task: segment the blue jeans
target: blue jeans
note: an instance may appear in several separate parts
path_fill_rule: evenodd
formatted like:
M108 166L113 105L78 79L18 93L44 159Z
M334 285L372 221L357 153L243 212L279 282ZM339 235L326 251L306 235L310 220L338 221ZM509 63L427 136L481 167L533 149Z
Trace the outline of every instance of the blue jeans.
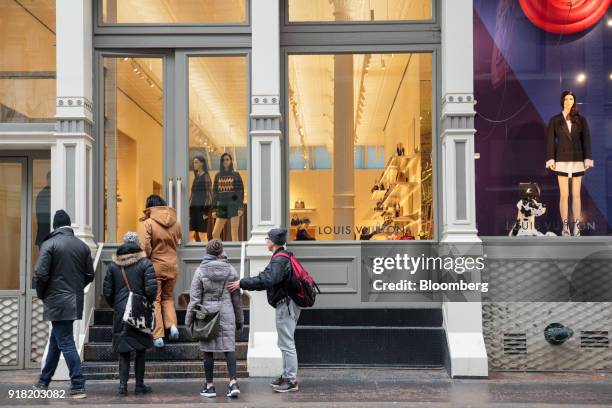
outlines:
M39 378L39 382L49 385L56 369L60 358L60 354L63 354L69 370L72 389L82 389L85 385L85 380L82 373L80 358L76 349L73 334L73 321L53 321L48 352L44 367Z

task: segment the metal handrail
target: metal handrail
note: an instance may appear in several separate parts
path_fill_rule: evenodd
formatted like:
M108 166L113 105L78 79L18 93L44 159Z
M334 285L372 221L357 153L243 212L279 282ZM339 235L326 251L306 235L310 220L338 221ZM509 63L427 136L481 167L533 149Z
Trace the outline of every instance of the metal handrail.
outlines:
M84 345L88 341L89 327L94 315L95 305L96 301L95 296L95 284L96 280L94 276L94 280L87 285L84 289L83 320L79 321L78 322L77 336L75 336L77 341L77 349L80 356L83 356ZM94 275L98 270L104 244L101 242L97 244L97 248L93 263Z

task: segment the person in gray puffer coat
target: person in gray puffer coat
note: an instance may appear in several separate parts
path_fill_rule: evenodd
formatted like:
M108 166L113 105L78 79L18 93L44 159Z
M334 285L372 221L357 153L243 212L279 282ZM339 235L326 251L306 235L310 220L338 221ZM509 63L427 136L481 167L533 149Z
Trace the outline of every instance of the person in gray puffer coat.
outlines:
M209 312L220 311L220 321L219 332L215 338L200 342L200 349L205 352L204 364L206 380L206 385L199 394L208 397L215 397L216 393L213 382L214 357L212 352L224 352L230 381L225 394L229 397L237 397L240 393L236 379L235 332L242 329L244 321L239 292L230 293L226 285L239 279L238 274L231 264L225 258L221 241L214 239L208 242L205 255L193 278L190 291L190 301L186 311L185 325L190 328L195 317L195 306L201 304L203 309Z

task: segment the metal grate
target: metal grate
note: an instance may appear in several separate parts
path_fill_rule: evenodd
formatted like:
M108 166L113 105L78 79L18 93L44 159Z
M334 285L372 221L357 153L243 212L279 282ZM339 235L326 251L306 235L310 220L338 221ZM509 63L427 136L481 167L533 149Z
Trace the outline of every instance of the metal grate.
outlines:
M580 347L583 349L597 349L608 348L610 342L609 335L609 331L581 331L580 338Z
M526 333L504 333L503 338L503 346L504 354L509 355L527 355L527 344Z

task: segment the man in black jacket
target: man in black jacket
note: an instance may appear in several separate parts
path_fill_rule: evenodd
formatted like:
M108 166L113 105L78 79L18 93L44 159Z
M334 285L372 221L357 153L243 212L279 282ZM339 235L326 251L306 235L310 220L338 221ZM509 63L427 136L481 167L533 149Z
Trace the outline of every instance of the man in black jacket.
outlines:
M70 372L71 384L70 395L74 398L85 398L85 382L82 372L80 360L75 344L73 334L73 321L82 319L84 287L94 280L93 264L89 247L79 239L74 236L69 215L64 210L60 210L55 213L53 221L53 230L41 245L40 252L35 269L34 283L38 298L42 300L44 305L43 317L44 321L51 321L52 327L47 357L36 388L47 389L59 362L60 354L63 354Z
M278 344L283 356L283 374L270 384L276 392L291 392L298 391L297 375L298 365L297 354L294 339L294 334L301 310L289 296L287 285L292 273L290 261L287 257L276 255L281 252L291 255L284 247L287 237L287 230L282 228L276 228L269 231L266 240L268 250L273 252L272 259L265 269L259 275L248 278L244 278L239 281L232 282L227 285L231 292L240 288L246 290L266 290L269 304L276 309L276 325L278 336Z

